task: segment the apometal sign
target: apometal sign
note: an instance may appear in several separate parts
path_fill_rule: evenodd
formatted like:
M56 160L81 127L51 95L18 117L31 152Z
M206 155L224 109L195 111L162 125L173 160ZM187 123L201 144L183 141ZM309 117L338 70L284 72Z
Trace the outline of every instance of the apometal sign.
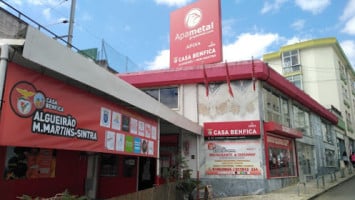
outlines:
M221 26L220 0L201 0L196 2L175 11L171 13L170 20L170 68L180 67L197 65L220 62L222 59Z

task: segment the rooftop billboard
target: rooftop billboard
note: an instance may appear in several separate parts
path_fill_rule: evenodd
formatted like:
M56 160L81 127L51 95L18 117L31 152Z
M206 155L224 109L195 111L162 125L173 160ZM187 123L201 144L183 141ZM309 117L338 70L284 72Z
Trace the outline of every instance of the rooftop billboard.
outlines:
M220 62L222 58L221 29L221 23L220 0L201 0L196 2L175 11L171 13L170 20L170 67L172 68L197 65Z

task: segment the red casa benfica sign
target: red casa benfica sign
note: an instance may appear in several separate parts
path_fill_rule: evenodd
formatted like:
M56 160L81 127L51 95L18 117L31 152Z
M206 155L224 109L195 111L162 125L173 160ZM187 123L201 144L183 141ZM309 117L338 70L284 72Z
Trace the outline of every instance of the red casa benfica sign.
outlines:
M219 62L222 60L221 28L220 0L201 0L171 13L170 22L170 67L179 67L196 65Z
M7 71L4 94L5 103L3 105L0 118L0 145L7 146L21 146L75 150L98 152L105 152L115 154L135 155L153 157L157 157L157 139L158 133L156 120L148 118L104 99L55 79L49 77L13 63L9 63Z
M251 136L259 136L260 134L260 122L258 121L241 121L239 122L214 122L204 123L204 136L207 137L232 137Z

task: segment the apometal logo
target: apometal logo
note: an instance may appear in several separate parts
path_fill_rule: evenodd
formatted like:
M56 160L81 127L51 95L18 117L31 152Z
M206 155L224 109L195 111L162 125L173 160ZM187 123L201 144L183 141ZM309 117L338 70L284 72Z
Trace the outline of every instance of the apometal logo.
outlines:
M193 28L195 27L201 22L202 18L202 13L200 9L198 8L194 8L190 10L189 10L186 15L185 18L185 26L188 28Z

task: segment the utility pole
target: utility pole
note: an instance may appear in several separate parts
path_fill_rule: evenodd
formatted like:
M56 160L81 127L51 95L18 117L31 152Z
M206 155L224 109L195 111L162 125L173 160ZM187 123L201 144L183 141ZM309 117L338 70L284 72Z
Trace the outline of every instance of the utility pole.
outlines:
M67 45L70 49L72 46L73 32L74 18L75 14L76 0L71 0L71 9L70 14L69 25L67 41Z

